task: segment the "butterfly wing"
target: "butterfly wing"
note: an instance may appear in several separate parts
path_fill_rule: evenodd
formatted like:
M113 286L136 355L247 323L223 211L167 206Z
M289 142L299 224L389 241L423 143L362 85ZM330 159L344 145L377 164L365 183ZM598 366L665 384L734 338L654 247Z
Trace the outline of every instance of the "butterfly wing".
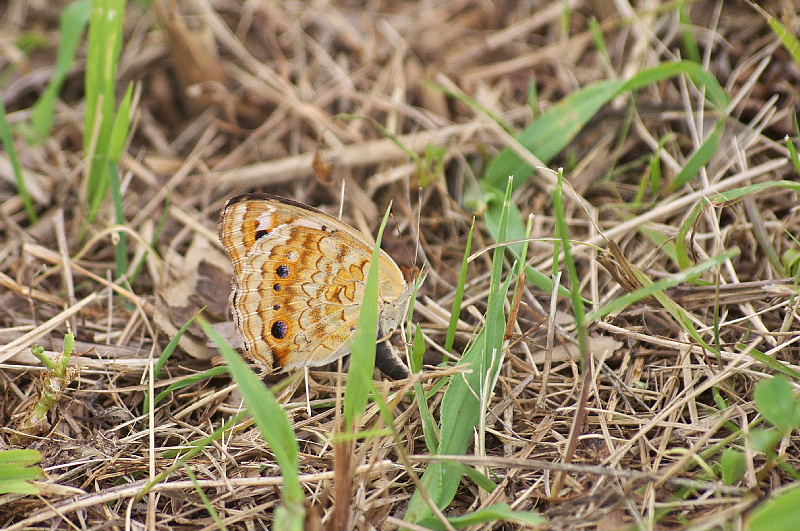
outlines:
M300 203L265 194L248 194L231 199L223 210L219 231L221 240L233 263L234 273L231 307L235 322L242 335L249 356L272 369L273 361L286 369L326 364L348 353L357 323L373 246L363 234L334 218ZM380 277L381 300L389 304L385 319L391 329L398 320L396 306L401 305L407 290L401 271L386 253L381 252Z

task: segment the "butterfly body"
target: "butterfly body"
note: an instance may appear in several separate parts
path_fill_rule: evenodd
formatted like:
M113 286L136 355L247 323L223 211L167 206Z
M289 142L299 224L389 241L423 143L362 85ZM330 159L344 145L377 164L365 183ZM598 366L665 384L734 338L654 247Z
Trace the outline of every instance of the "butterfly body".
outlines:
M230 199L223 209L219 226L219 237L233 264L234 275L230 304L236 326L242 336L247 355L269 369L279 366L286 370L327 364L349 353L357 326L374 244L362 233L335 218L301 203L270 194L244 194ZM388 334L398 326L404 317L410 295L410 291L401 271L388 254L381 250L379 257L379 328Z

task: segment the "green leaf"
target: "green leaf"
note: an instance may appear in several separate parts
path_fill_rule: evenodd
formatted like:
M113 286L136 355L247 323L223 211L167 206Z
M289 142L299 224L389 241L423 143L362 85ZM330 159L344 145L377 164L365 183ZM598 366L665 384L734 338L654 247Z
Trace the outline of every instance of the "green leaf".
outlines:
M414 327L414 333L412 345L411 368L412 372L419 372L423 369L424 356L426 349L425 339L423 333L418 325Z
M800 484L795 483L786 489L781 491L759 505L752 513L744 528L748 531L800 531L800 518L798 518L798 507L800 507Z
M225 360L251 413L265 440L269 445L281 470L283 480L282 495L284 504L275 511L275 529L286 529L290 531L302 531L305 512L304 505L305 500L304 492L299 480L298 444L288 416L283 408L272 393L219 333L202 316L198 316L198 322L208 337L214 341Z
M540 525L546 521L542 516L535 512L530 511L518 512L513 511L509 505L504 503L499 503L467 515L450 518L449 521L458 528L462 528L472 525L493 521L503 521L526 525Z
M738 482L743 476L746 470L746 459L744 454L738 451L728 448L724 449L720 459L720 465L722 473L722 481L728 485L732 485Z
M781 257L781 262L788 273L793 276L797 277L800 273L800 249L790 248L785 251Z
M64 9L60 17L60 30L61 38L57 55L56 69L46 88L32 110L32 122L33 130L29 142L34 143L40 143L50 136L55 114L55 104L64 81L75 61L76 52L90 16L91 12L91 0L77 0Z
M42 456L40 452L36 450L26 449L16 449L14 450L10 450L0 451L0 466L7 466L11 465L16 466L29 466L42 460Z
M785 433L795 428L795 412L797 407L791 384L784 376L779 375L770 379L759 382L755 390L754 395L757 409L769 422Z
M35 450L21 449L0 451L0 494L13 493L31 495L39 494L39 489L29 481L45 479L44 471L39 467L31 467L35 463L41 461L42 457L41 453Z
M568 96L550 108L516 137L518 141L545 163L551 159L567 146L588 121L609 101L622 89L626 82L619 80L611 80L594 83ZM511 148L504 148L490 163L482 181L485 188L502 189L508 176L513 175L515 188L525 183L533 171L529 164L522 160Z
M547 520L537 513L532 511L522 511L516 512L507 504L503 503L499 503L465 515L454 517L449 517L448 522L457 529L462 529L471 526L495 522L507 522L519 525L525 528L529 526L538 526L544 524ZM431 529L446 529L439 520L433 518L429 518L419 523L422 525Z
M15 146L10 126L7 120L6 109L1 99L0 102L0 140L7 153L16 181L17 189L23 200L23 203L30 223L32 224L39 220L30 192L28 191L25 179Z
M378 288L381 239L390 214L388 207L379 229L370 264L360 312L358 327L353 343L344 400L344 415L348 430L353 427L356 419L365 409L368 396L374 386L372 380L375 366L376 336L378 328L378 305L379 293Z
M201 309L186 322L170 341L156 362L154 369L154 374L155 378L160 378L164 367L179 344L180 340L184 334L192 324L197 316L206 308ZM157 395L154 402L154 406L158 404L164 397L174 390L196 382L202 379L200 376L210 377L212 372L215 376L217 367L199 375L194 375L169 386L168 388ZM143 409L146 413L150 408L149 403L150 395L146 393Z
M156 363L154 369L155 376L160 378L164 367L179 344L181 338L199 315L205 310L205 306L199 310L190 318L186 322L178 331L165 348Z
M453 304L444 347L445 351L451 351L454 342L456 330L461 311L461 305L463 300L464 288L466 283L468 268L468 259L472 250L472 244L475 225L475 218L473 217L472 223L469 231L460 270L454 294Z
M121 102L115 114L111 128L107 154L112 161L118 161L120 158L127 142L130 131L130 124L133 117L134 93L134 85L130 83Z
M422 421L423 434L427 449L432 454L437 453L439 445L439 441L440 435L436 424L427 402L424 390L419 382L414 382L414 388L417 406L420 412L420 417Z
M779 430L772 428L774 429L754 429L750 431L750 439L752 447L756 450L763 453L768 454L772 453L782 438L782 434Z
M470 466L466 465L462 465L462 474L466 476L482 489L490 493L496 489L498 485L492 481L489 477Z
M565 148L587 123L607 103L622 93L631 92L671 77L687 75L697 84L705 88L707 99L721 111L727 106L729 99L715 77L692 60L665 63L638 73L627 80L606 80L593 83L568 96L550 108L535 122L520 133L516 139L542 161L546 163ZM485 186L497 189L503 186L505 179L510 175L514 176L514 187L518 187L526 182L533 169L509 148L504 148L490 164L484 176L483 182ZM515 239L512 234L509 239Z
M118 226L125 226L125 219L124 206L117 164L112 161L108 161L108 176L111 187L114 209L115 221ZM128 235L126 231L121 230L117 233L119 238L115 248L115 275L119 278L128 273L128 247L127 242ZM129 287L129 282L125 284Z

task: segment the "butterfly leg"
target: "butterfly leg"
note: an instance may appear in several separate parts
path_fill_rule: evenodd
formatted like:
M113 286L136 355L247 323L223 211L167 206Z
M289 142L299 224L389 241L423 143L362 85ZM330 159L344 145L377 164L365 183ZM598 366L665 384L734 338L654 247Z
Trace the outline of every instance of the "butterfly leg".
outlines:
M410 376L409 370L396 354L392 350L388 342L388 338L377 343L375 363L382 373L394 380L404 379ZM384 334L379 328L377 336L379 340L384 339Z

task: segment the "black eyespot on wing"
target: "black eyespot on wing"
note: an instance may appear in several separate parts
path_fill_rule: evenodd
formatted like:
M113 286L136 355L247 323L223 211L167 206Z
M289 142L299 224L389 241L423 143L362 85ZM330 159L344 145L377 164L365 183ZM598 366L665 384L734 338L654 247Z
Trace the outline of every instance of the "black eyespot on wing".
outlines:
M290 275L290 271L289 266L281 264L283 265L279 265L276 269L276 274L281 278L286 278Z
M282 289L282 285L280 283L276 283L273 285L273 289L276 291L280 291Z
M255 239L258 240L265 236L269 235L269 230L263 229L259 230L257 230L255 235Z
M288 324L282 320L278 320L273 323L271 327L271 335L277 339L281 339L285 338L288 333Z

